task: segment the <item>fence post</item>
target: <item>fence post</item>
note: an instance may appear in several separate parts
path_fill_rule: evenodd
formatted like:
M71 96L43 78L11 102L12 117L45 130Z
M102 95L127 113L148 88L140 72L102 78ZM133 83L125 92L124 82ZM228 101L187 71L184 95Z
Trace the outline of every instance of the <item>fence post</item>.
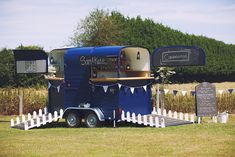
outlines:
M161 108L158 108L157 110L157 114L160 115L161 115Z
M166 116L166 109L163 109L163 116Z
M24 92L20 91L19 96L19 115L22 115L23 113L23 93Z
M11 127L15 126L14 125L14 121L15 120L11 119Z
M190 119L190 121L194 123L194 114L191 114Z
M39 109L39 117L43 116L42 115L42 109Z
M126 114L127 122L130 122L130 112L127 112Z
M63 114L63 109L60 109L60 118L62 118Z
M57 111L54 111L54 121L57 121L58 119L58 115Z
M179 119L182 120L183 120L183 113L181 111L179 114Z
M42 122L44 126L46 123L46 117L43 113L42 118Z
M48 115L48 120L50 124L52 121L52 114L50 112Z
M136 117L135 113L132 113L132 122L135 123L136 123Z
M20 118L18 116L16 119L16 124L20 124Z
M177 113L175 110L174 114L174 118L177 119L178 118Z
M157 127L158 129L159 125L159 118L157 117L155 117L155 127Z
M143 121L144 125L147 125L147 116L145 114L143 117Z
M142 122L141 118L141 114L138 114L137 118L138 122L138 124L141 124Z
M170 109L168 112L168 117L172 118L172 113Z
M24 125L24 130L28 130L28 122L25 122Z
M116 125L116 114L114 109L113 111L113 126L115 129Z
M31 115L32 114L28 113L28 121L31 120Z
M25 120L25 115L22 115L22 121L23 123L27 120Z
M47 108L45 106L44 110L44 114L47 114Z
M37 118L37 114L36 111L33 111L33 118L36 119Z
M152 128L153 126L153 117L151 116L149 116L149 124Z
M165 122L164 118L161 118L160 121L161 128L165 128Z
M188 113L185 113L185 121L189 121Z

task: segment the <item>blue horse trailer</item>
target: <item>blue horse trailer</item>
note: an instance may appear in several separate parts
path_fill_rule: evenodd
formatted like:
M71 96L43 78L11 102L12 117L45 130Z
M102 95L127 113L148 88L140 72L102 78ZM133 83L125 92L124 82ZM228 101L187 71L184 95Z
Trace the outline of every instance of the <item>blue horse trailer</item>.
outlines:
M100 47L84 47L76 48L56 49L49 53L49 57L42 51L35 52L31 50L14 50L14 52L17 68L17 73L47 73L46 77L48 80L49 101L48 106L50 112L59 111L62 107L64 111L63 117L69 127L76 127L80 126L83 120L87 127L96 127L102 122L109 120L119 119L122 111L129 111L129 112L143 115L150 114L152 110L152 94L151 89L154 78L151 74L151 67L157 66L165 65L174 62L174 64L180 62L180 65L184 65L183 61L190 61L190 55L198 52L205 53L201 49L194 47L167 47L160 49L156 49L152 56L147 48L136 46L104 46ZM195 56L192 57L195 61Z

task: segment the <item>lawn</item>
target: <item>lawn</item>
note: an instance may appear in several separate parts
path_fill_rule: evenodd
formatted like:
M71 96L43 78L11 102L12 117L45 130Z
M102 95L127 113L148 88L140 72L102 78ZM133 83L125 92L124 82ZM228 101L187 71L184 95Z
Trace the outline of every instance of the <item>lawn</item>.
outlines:
M197 157L206 156L204 157L213 156L235 156L235 115L230 115L228 124L223 124L207 123L178 126L163 128L137 127L124 126L115 128L109 127L90 129L92 128L65 128L63 122L56 124L52 128L50 125L45 128L39 128L26 131L10 128L10 116L0 116L0 155L5 157L10 156L71 156L88 157L92 156L103 157L122 156L126 157L167 156L192 156Z

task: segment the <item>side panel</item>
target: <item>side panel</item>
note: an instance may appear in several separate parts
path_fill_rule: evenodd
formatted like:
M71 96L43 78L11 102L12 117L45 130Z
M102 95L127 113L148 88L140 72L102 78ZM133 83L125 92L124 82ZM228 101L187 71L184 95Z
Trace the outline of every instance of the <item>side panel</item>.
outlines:
M48 111L52 113L54 113L54 111L60 112L59 111L61 110L59 109L64 109L64 96L63 81L59 80L49 80L48 82L49 86L48 93Z
M145 89L141 87L144 86L148 84L150 84L150 81L148 80L145 80L141 81L131 81L121 82L127 86L122 86L119 92L119 103L121 108L126 112L128 111L132 113L141 114L150 114L152 110L152 106L151 97L152 96L151 91L151 85L148 85L146 92ZM136 87L133 93L131 92L130 87Z
M64 92L64 105L65 109L68 107L78 107L79 104L84 103L91 103L91 86L89 83L90 73L90 67L88 66L82 66L79 61L82 54L81 55L82 52L78 53L74 52L70 53L68 52L67 56L65 53L65 76L64 81L65 79ZM83 55L89 55L89 53L87 53Z
M116 110L118 107L118 94L119 90L117 85L111 86L110 85L105 93L103 86L99 86L93 85L92 89L92 107L96 107L100 109L103 113L106 120L107 119L113 118L113 110ZM107 82L104 84L107 85ZM99 85L101 85L100 83Z

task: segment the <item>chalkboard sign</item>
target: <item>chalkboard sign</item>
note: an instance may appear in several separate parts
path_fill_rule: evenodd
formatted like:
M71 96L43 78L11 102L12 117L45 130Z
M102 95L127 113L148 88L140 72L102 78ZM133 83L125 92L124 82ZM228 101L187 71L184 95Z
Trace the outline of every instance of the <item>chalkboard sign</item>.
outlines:
M196 114L198 117L209 116L215 116L217 115L217 111L216 94L216 90L215 86L207 82L204 82L196 86Z
M196 66L205 65L205 53L203 49L198 47L190 46L172 46L168 47L165 47L159 48L155 50L152 56L152 64L154 67L169 66Z

